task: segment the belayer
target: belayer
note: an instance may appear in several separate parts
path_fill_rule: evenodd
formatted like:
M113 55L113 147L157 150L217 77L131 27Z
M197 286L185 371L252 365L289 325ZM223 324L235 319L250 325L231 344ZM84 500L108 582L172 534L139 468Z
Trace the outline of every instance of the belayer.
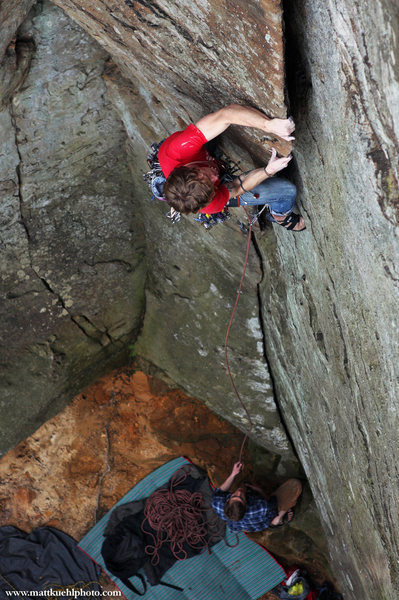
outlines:
M294 514L294 507L302 491L302 483L297 479L289 479L276 489L270 498L266 498L259 487L247 483L241 486L231 493L230 489L236 477L243 467L242 462L236 462L233 467L232 472L219 488L215 489L212 494L212 506L217 515L223 520L227 521L230 530L235 532L242 531L252 532L279 527L293 520Z
M243 173L226 184L221 183L218 161L210 155L205 144L219 135L231 125L240 125L258 129L269 135L273 135L288 141L294 140L292 134L295 128L292 118L284 119L269 119L260 111L251 107L233 104L201 118L196 124L190 124L186 129L173 133L161 144L158 154L159 163L166 180L163 190L164 197L171 208L183 214L196 213L212 214L221 212L226 206L251 205L269 205L269 212L267 216L271 221L291 230L300 231L306 228L302 215L293 213L296 196L296 185L285 179L272 177L286 167L293 155L278 158L276 150L272 148L272 155L266 166Z

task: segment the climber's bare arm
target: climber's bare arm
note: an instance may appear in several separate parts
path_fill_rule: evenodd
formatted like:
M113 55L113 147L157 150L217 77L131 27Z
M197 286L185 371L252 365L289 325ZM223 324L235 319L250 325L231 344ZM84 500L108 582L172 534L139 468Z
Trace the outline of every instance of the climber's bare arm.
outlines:
M293 118L283 119L276 118L272 119L267 118L261 111L251 107L232 104L217 111L209 114L199 120L196 125L204 135L208 141L216 137L227 129L231 125L240 125L258 129L268 134L277 136L285 140L290 141L295 138L291 135L295 129Z
M273 176L278 172L286 167L292 158L292 156L278 158L276 151L273 147L271 157L268 163L265 167L252 170L241 174L232 181L225 184L229 191L229 199L250 191L261 183L266 179Z

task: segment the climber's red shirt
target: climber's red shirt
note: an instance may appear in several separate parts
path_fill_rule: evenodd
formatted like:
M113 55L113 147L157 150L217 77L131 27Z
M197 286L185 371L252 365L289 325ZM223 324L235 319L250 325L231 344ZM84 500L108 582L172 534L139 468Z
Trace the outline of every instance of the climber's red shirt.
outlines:
M214 184L215 194L211 202L205 207L199 210L200 213L212 214L221 211L226 205L229 199L229 192L227 188L220 183L217 161L212 157L204 146L208 142L204 135L194 124L190 124L185 130L174 133L163 142L159 149L158 155L161 168L166 178L167 178L174 168L181 166L195 165L191 163L197 163L201 170L206 170L208 175Z

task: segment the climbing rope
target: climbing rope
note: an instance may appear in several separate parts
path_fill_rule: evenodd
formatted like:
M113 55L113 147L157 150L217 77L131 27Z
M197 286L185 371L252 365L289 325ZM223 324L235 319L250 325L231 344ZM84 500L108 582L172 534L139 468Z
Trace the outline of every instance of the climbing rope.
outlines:
M175 488L183 483L188 475L179 472L171 479L169 488L157 490L150 495L146 502L144 511L145 517L141 526L143 532L152 537L154 543L145 546L145 552L152 557L151 562L155 567L159 562L159 551L163 544L168 543L176 559L184 561L187 557L187 553L183 547L184 542L195 550L200 551L206 548L209 553L208 526L204 514L206 508L203 504L203 497L201 493L197 492L192 493L188 490ZM156 536L144 529L146 520L152 529L156 531Z
M228 357L228 340L231 328L238 304L245 275L248 262L252 231L252 227L263 210L264 210L266 206L265 204L261 211L251 220L245 207L246 206L242 206L247 217L249 225L247 243L246 253L243 270L235 302L227 329L225 340L225 363L232 387L237 398L247 417L249 423L249 427L242 442L239 457L239 462L242 462L242 458L244 447L249 435L253 429L254 425L248 410L241 398L236 387L230 368Z

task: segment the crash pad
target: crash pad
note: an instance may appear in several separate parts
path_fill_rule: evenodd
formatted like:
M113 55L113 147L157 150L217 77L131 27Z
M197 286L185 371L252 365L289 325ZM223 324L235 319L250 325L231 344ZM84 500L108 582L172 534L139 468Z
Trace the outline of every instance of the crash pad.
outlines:
M238 534L238 545L236 535L226 530L226 539L213 546L210 555L206 551L185 561L177 561L162 578L162 581L181 587L183 591L168 588L161 585L149 586L144 596L145 600L232 600L255 600L273 588L285 578L285 571L266 550L250 539L242 532ZM100 549L104 540L103 534L113 509L121 504L148 497L154 490L168 482L174 472L189 462L186 458L180 457L168 462L154 471L137 484L84 536L79 545L110 577L128 600L135 600L139 597L126 587L121 581L106 570Z

